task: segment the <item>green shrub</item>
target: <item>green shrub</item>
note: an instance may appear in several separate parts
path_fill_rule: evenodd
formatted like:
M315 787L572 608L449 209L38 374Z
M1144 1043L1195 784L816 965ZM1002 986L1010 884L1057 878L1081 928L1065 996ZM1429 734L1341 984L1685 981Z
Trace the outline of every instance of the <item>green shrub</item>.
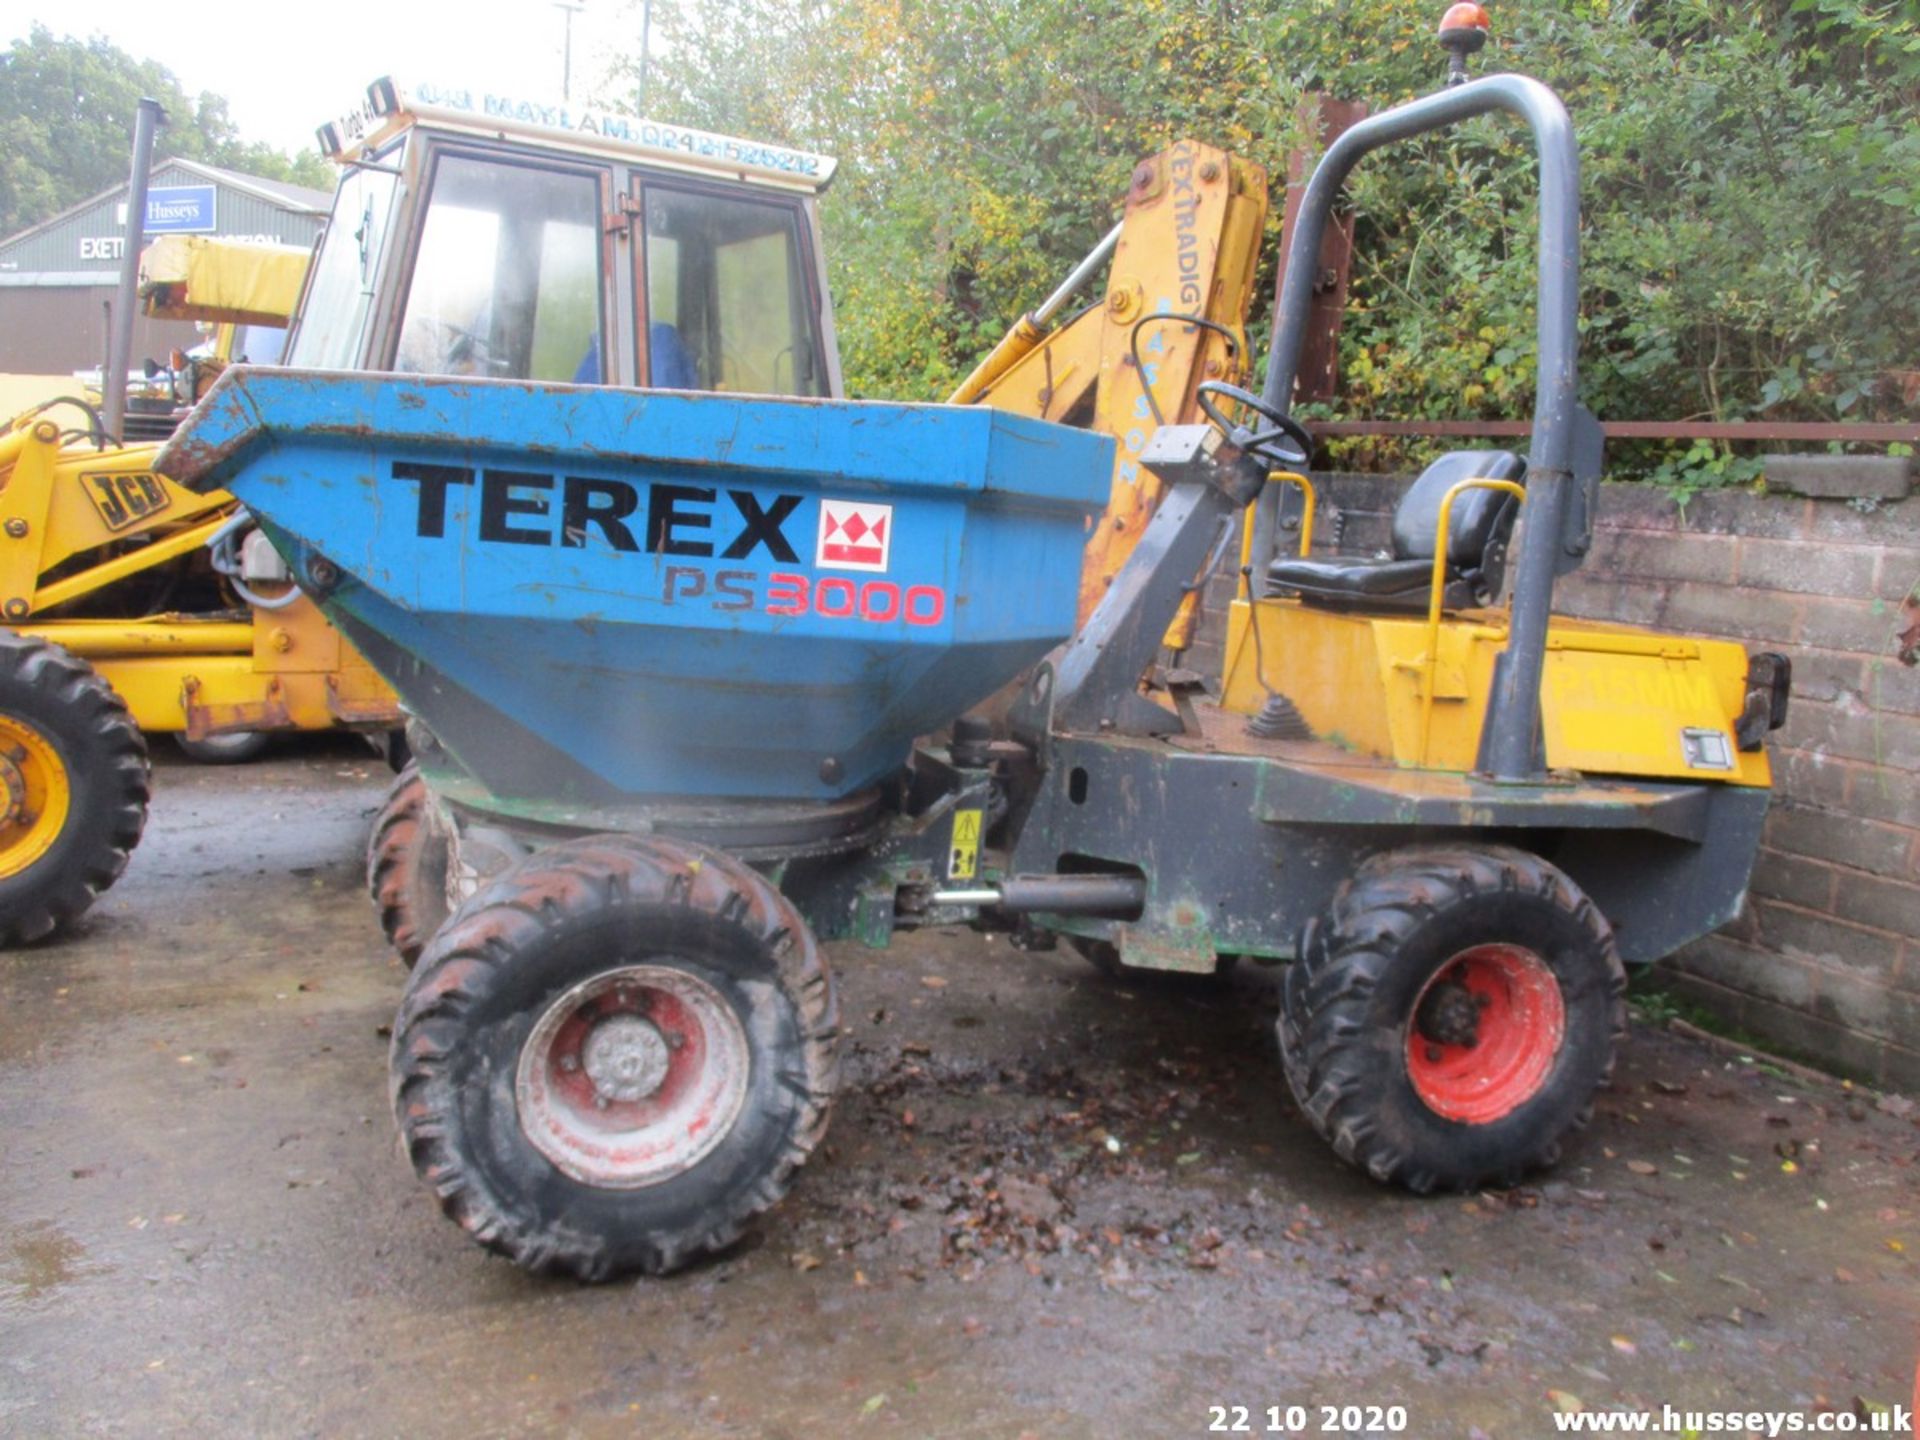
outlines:
M1316 88L1380 108L1435 88L1443 73L1431 0L1334 0L1277 7L1230 0L958 0L938 7L911 0L678 0L651 83L669 118L772 136L838 153L846 169L823 205L848 388L862 396L939 397L1108 228L1134 160L1185 133L1264 163L1274 178L1273 237L1302 95ZM1496 39L1478 65L1533 73L1558 88L1575 116L1583 162L1583 397L1603 417L1877 419L1911 415L1920 322L1920 34L1911 5L1837 0L1578 0L1495 8ZM1512 417L1530 414L1533 392L1534 195L1530 146L1517 127L1491 119L1376 156L1354 178L1357 245L1336 412L1350 418ZM1758 462L1714 445L1615 447L1614 467L1684 488L1751 481ZM1388 464L1412 458L1395 445L1350 443L1344 460ZM1269 244L1253 322L1264 329L1278 244Z

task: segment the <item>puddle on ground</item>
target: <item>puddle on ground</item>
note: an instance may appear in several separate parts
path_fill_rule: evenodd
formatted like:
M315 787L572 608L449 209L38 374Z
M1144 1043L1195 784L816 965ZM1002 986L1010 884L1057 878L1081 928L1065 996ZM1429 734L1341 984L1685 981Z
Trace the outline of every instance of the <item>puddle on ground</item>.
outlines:
M0 1234L0 1311L19 1305L29 1305L46 1297L75 1280L99 1269L87 1261L85 1247L50 1222L36 1222Z

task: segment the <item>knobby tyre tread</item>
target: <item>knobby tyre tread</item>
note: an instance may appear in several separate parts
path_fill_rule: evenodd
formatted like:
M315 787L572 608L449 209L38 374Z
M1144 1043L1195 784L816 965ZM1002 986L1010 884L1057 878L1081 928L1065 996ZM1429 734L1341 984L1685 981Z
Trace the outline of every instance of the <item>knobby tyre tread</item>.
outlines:
M148 748L125 703L93 667L56 644L13 634L0 634L0 710L30 725L52 746L60 761L71 796L69 818L47 853L18 874L0 878L0 947L41 940L67 927L122 875L145 827L151 790Z
M702 847L654 839L591 837L542 850L465 901L431 941L411 978L393 1029L391 1095L407 1154L449 1217L484 1247L532 1271L598 1281L625 1273L664 1274L735 1242L751 1219L779 1202L826 1131L837 1074L839 1027L837 998L812 933L772 883L734 859ZM478 1128L462 1088L485 1083L461 1054L471 1055L489 1029L523 1037L542 998L531 995L528 957L555 951L611 914L623 917L633 935L652 927L731 949L743 987L774 985L782 1002L747 1019L749 1032L784 1037L754 1058L756 1070L766 1061L765 1092L747 1100L761 1134L743 1163L712 1164L732 1148L734 1139L659 1190L624 1192L623 1202L570 1180L539 1156L497 1104ZM518 1045L495 1045L489 1066L513 1070ZM554 978L545 993L549 997L584 972Z
M1303 928L1297 959L1284 974L1278 1032L1288 1086L1309 1123L1343 1159L1377 1179L1421 1193L1510 1185L1557 1160L1564 1139L1590 1122L1596 1093L1609 1083L1627 1026L1626 975L1604 916L1571 879L1548 862L1522 849L1497 845L1439 844L1391 851L1368 859L1339 891L1327 913ZM1487 1124L1456 1124L1426 1110L1407 1079L1404 1049L1411 1009L1396 1010L1447 957L1433 949L1434 940L1467 915L1558 936L1552 965L1567 1005L1567 1042L1544 1088L1513 1114Z
M368 841L366 861L368 889L383 931L396 954L409 969L416 964L429 941L448 916L447 887L448 846L429 818L430 795L416 765L409 764L399 772L386 794Z

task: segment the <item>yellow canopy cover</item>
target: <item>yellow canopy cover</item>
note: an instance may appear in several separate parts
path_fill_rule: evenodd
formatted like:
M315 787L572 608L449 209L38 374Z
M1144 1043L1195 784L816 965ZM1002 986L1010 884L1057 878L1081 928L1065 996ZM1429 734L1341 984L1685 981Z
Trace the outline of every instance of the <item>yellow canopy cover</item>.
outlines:
M309 251L302 247L184 235L161 236L141 253L139 288L146 312L156 318L273 325L284 325L294 312L309 260Z

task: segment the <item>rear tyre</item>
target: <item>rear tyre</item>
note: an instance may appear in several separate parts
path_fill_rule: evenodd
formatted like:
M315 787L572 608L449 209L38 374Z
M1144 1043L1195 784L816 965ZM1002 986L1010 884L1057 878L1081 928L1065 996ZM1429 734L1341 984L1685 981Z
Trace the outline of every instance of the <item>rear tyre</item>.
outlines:
M450 847L446 837L432 820L430 795L417 767L408 765L390 787L369 838L367 854L367 885L386 938L404 964L411 968L449 913L447 894Z
M273 742L269 732L237 732L192 739L183 733L176 733L174 737L177 747L187 756L198 763L212 765L231 765L251 762L265 753Z
M1408 848L1371 858L1341 889L1327 914L1309 925L1283 986L1279 1037L1288 1083L1308 1120L1341 1157L1379 1179L1420 1192L1510 1184L1557 1159L1564 1137L1590 1119L1595 1095L1610 1076L1626 1024L1625 973L1605 919L1569 877L1537 856L1511 847L1464 845Z
M429 945L410 981L394 1029L391 1076L395 1111L410 1158L449 1216L482 1245L529 1269L597 1281L625 1273L663 1274L735 1241L750 1218L776 1204L824 1133L836 1077L838 1022L835 995L804 920L768 881L729 857L688 843L596 836L540 851L465 902Z
M121 875L143 830L151 788L146 743L122 701L90 666L55 644L0 632L0 946L39 940L67 926Z

